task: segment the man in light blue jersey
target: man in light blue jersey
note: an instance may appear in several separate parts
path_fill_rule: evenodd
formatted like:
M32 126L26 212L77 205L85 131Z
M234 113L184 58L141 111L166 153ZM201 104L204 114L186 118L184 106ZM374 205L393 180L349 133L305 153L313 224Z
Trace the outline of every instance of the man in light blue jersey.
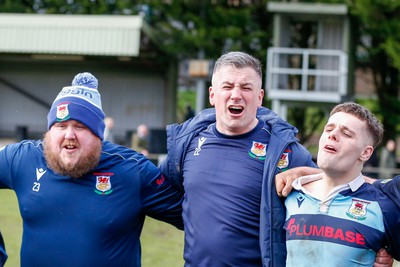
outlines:
M396 259L400 259L400 208L381 191L372 185L365 182L361 173L364 164L372 154L375 147L380 143L383 133L383 129L380 123L369 110L357 104L351 102L338 105L333 109L319 141L319 148L317 162L322 172L301 177L293 182L294 191L290 193L285 202L287 213L285 226L287 247L287 266L308 266L312 264L318 266L373 266L376 255L380 248L386 247L389 253Z

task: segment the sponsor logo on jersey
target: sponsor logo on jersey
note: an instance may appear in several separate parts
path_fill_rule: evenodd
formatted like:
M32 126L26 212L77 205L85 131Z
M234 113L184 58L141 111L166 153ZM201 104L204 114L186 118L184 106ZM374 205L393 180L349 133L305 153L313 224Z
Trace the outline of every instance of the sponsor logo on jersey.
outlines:
M257 159L261 160L265 160L266 152L267 145L263 143L254 141L252 142L252 146L249 152L248 153L251 157Z
M287 221L285 226L286 232L286 240L318 240L327 241L344 244L349 243L353 244L357 246L365 246L366 243L364 235L351 229L342 229L342 227L330 225L325 225L311 224L305 223L304 219L291 218Z
M72 87L64 87L57 97L57 99L61 98L67 95L78 95L79 98L80 96L79 95L85 96L83 97L93 99L92 93L88 90L82 87L77 87L79 88L74 87L70 86Z
M305 199L304 195L300 193L299 194L296 199L297 199L298 208L300 208L302 204Z
M198 146L196 149L195 147L194 156L198 156L201 150L201 147L207 139L206 137L202 137L198 139Z
M113 173L94 173L94 174L96 177L96 187L94 190L97 194L102 195L107 195L111 193L112 193L111 179L111 175L112 177Z
M69 112L68 107L69 103L63 103L57 106L56 118L57 116L57 121L61 121L65 120L69 118Z
M32 191L37 192L41 191L40 190L40 187L41 185L39 181L46 172L48 170L46 170L42 168L36 168L36 180L33 184Z
M353 219L358 220L364 220L366 219L367 207L370 202L368 202L356 199L352 199L352 203L350 207L346 213L347 216Z
M47 170L45 170L42 168L36 168L36 178L38 182L44 174L45 174Z

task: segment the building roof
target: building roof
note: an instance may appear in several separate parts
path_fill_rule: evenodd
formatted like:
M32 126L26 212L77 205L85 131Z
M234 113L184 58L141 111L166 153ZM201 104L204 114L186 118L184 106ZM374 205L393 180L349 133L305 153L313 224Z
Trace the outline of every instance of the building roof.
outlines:
M120 56L139 56L141 30L143 25L143 20L141 16L105 15L59 15L37 14L10 14L2 13L0 16L0 53L54 54L75 55Z
M267 5L267 10L271 12L279 13L300 14L298 13L305 14L315 14L323 16L324 15L348 15L348 7L344 4L339 4L317 3L311 3L289 2L273 2L269 1Z

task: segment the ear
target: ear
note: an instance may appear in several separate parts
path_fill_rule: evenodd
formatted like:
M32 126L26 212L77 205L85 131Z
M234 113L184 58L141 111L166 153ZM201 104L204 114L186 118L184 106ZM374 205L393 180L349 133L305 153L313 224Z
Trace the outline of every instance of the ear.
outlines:
M260 91L258 97L258 104L259 102L258 106L260 107L262 104L263 99L264 95L264 89L260 89Z
M373 153L374 149L372 146L367 146L362 153L359 158L361 161L365 162L370 158Z
M214 106L214 94L215 94L212 86L210 86L209 89L209 101L212 106Z

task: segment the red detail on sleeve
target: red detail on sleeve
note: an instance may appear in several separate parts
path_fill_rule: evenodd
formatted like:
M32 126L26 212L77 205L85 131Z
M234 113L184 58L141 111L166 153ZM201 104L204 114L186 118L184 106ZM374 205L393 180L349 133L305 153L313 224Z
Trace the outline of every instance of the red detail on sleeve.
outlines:
M157 179L156 180L157 185L159 185L159 186L163 184L165 180L164 176L161 175L161 177Z

